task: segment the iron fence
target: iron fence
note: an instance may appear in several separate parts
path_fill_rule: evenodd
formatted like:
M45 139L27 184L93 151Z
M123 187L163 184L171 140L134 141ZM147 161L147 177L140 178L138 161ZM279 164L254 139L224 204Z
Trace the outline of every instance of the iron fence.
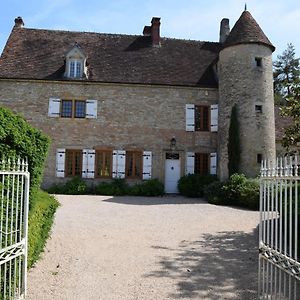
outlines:
M0 300L9 300L24 299L26 295L27 275L27 247L28 225L29 184L29 178L28 165L26 161L21 159L11 160L6 160L2 159L0 162Z
M299 254L299 241L298 237L299 227L299 208L298 204L299 192L299 182L300 178L299 173L298 158L296 156L277 158L276 162L266 161L262 161L260 183L260 216L259 239L259 249L262 256L292 276L299 280L300 278L300 264L298 260Z

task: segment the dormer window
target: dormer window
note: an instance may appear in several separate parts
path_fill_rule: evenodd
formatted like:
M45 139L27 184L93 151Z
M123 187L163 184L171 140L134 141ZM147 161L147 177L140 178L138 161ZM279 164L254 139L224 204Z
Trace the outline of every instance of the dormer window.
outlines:
M64 76L71 79L83 79L87 78L86 57L79 45L76 43L74 47L67 53L66 58L66 67L65 74Z
M82 62L78 60L70 60L69 71L69 77L72 78L80 78L82 75Z

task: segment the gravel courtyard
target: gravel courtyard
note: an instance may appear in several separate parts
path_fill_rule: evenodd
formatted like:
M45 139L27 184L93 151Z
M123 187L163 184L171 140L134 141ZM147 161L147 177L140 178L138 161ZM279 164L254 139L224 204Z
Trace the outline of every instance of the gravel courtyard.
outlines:
M240 209L210 205L198 199L188 199L180 196L155 198L131 197L84 196L57 196L61 206L57 212L52 233L42 258L28 274L28 299L33 300L56 299L78 300L99 299L103 300L182 299L256 299L258 258L257 241L259 213Z

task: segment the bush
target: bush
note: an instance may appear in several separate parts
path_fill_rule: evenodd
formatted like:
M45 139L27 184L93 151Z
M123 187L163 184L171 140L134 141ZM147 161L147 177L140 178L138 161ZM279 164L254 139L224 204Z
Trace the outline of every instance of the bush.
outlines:
M28 268L30 268L39 257L41 252L42 252L49 234L51 227L53 223L54 215L56 210L59 205L56 199L52 196L45 192L38 189L31 190L30 201L29 222L28 235Z
M207 175L207 176L195 174L188 174L188 175L181 177L178 183L178 189L180 193L180 194L184 195L188 197L203 197L204 193L204 188L209 184L217 180L217 176Z
M84 194L88 193L89 190L87 184L79 177L75 177L71 179L64 184L55 184L48 189L47 190L48 193L54 194L58 194L77 195Z
M138 196L162 196L164 193L164 185L157 179L151 179L135 185L131 187L128 188L128 194Z
M223 183L219 181L215 181L211 183L204 188L204 195L208 202L209 203L217 205L220 205L225 204L224 198L225 199L223 191L222 192Z
M124 179L115 179L111 182L102 182L98 184L95 188L95 193L99 195L108 195L119 196L127 194L128 187Z
M206 187L205 191L205 195L209 203L214 204L219 204L232 205L244 207L252 209L259 209L259 200L260 190L259 181L255 179L247 179L245 175L241 174L233 174L227 181L223 183L217 182L212 183Z
M31 187L39 187L41 184L45 160L47 156L48 148L50 142L49 138L40 131L34 128L20 116L16 115L9 110L2 107L0 107L0 152L5 158L18 156L28 159L30 176L30 183Z
M111 195L118 196L122 195L145 196L160 196L164 194L164 187L162 183L157 179L153 179L145 181L141 183L138 183L132 186L127 185L124 179L115 179L111 182L103 182L97 185L95 189L96 194L105 195Z

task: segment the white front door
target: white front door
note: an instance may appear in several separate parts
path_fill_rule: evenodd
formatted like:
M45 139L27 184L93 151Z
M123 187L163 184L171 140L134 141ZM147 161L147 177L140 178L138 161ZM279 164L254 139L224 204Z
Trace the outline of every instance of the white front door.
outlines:
M177 187L178 181L180 178L180 160L178 159L166 159L165 162L165 192L168 193L178 193L178 189Z

